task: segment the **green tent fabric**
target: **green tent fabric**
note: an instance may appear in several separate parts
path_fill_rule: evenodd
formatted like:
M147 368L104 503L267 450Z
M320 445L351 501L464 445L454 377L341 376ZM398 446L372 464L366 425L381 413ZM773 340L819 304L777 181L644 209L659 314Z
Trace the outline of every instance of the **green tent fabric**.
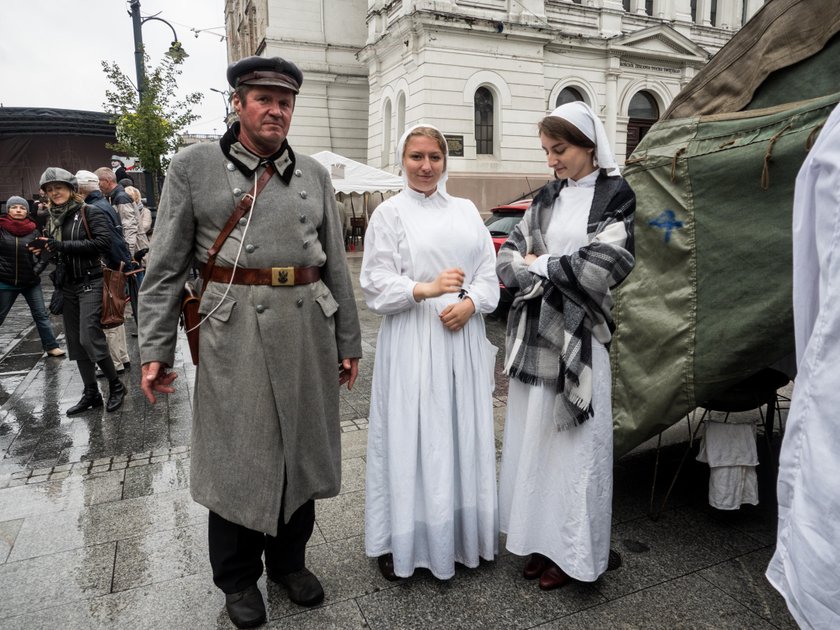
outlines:
M838 48L840 44L840 12L837 0L768 0L760 9L672 101L661 119L684 118L754 109L827 95L838 90Z
M791 208L795 176L815 136L840 98L839 94L759 110L667 120L654 126L631 157L623 173L637 195L636 232L637 267L616 293L614 311L617 327L611 350L616 457L620 456L671 425L707 399L793 352L791 289Z
M617 327L611 347L615 457L620 457L731 386L793 353L791 286L791 213L795 178L807 152L840 97L840 18L836 0L768 0L750 21L705 66L679 94L629 158L623 173L636 193L636 268L615 293L614 315Z

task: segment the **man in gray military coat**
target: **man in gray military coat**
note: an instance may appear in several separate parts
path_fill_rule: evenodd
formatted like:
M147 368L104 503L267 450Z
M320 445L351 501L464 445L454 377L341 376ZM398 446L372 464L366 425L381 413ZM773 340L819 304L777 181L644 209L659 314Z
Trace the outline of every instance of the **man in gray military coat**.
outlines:
M361 353L359 321L344 252L342 225L328 173L313 158L294 154L286 139L303 73L292 63L278 58L248 57L229 66L227 76L234 93L232 102L239 119L217 144L195 144L176 154L170 165L157 216L154 244L139 299L142 390L153 404L158 393L171 393L180 297L194 259L206 263L209 250L238 204L271 162L277 170L249 207L220 249L212 276L200 302L200 361L197 369L192 436L191 488L193 499L209 509L209 551L215 584L225 593L227 613L238 628L253 627L266 621L265 606L256 584L265 567L269 579L284 586L293 602L310 607L325 597L318 579L305 567L305 547L314 527L314 499L337 495L340 485L339 386L353 386Z

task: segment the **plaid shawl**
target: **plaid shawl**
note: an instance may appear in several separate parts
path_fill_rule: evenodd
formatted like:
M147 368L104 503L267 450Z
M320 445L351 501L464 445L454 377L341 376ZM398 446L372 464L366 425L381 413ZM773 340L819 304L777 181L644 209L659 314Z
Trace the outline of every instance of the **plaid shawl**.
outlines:
M567 181L554 181L543 188L499 252L496 271L506 286L520 288L510 310L507 327L505 373L527 384L553 385L558 389L553 415L559 431L582 423L592 415L592 335L602 344L609 345L614 327L610 312L612 307L611 289L619 284L633 268L633 220L635 208L635 195L625 180L616 176L609 176L602 170L597 180L587 228L589 243L571 255L549 258L547 279L531 273L522 258L527 254L543 255L548 253L543 238L556 200Z

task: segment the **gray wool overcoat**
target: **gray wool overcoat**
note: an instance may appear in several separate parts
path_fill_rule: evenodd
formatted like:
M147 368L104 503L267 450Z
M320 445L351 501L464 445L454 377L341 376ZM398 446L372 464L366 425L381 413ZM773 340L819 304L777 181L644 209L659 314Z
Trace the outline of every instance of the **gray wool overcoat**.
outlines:
M341 485L338 365L341 358L361 357L359 321L344 251L343 230L329 175L323 167L307 156L297 156L293 164L287 151L274 161L278 170L257 199L247 230L244 219L233 231L218 254L216 266L232 267L242 243L238 267L320 266L322 280L289 288L233 284L225 297L226 283L209 283L201 301L200 360L196 378L192 433L191 490L194 499L225 519L275 536L282 502L284 521L307 500L337 495ZM160 201L148 265L139 300L141 362L159 361L173 366L181 294L193 260L207 261L207 253L240 199L255 184L214 144L196 144L174 155ZM236 158L252 169L258 161L235 143Z

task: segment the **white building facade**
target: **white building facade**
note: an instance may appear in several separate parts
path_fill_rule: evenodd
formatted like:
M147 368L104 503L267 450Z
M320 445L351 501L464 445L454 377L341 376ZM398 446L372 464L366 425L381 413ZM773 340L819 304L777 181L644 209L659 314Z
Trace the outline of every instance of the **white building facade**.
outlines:
M443 130L451 144L449 192L471 198L482 210L517 197L545 183L549 177L535 124L561 101L584 100L602 117L620 164L681 89L708 60L762 4L760 0L300 0L226 0L226 12L230 60L253 54L288 57L300 65L305 75L290 139L296 150L306 153L328 150L398 173L395 145L406 126L427 121Z

